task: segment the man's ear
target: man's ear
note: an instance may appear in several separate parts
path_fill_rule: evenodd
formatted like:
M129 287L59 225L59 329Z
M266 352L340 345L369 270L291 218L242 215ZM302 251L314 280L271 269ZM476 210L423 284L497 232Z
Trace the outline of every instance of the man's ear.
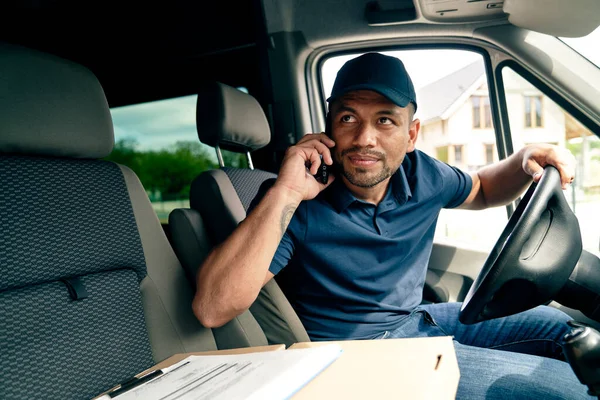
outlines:
M409 135L409 139L407 148L407 152L411 152L414 151L415 147L416 140L417 140L420 129L420 120L418 119L414 119L410 124L408 133Z

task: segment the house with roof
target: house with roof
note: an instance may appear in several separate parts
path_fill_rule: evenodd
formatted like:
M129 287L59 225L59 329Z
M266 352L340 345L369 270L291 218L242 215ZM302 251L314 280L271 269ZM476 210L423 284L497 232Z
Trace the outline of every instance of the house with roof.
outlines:
M441 160L465 170L472 171L498 160L495 134L491 115L489 91L483 61L477 61L438 80L417 90L417 98L419 107L415 116L421 120L420 136L417 142L417 148ZM566 138L566 114L539 90L508 68L503 68L503 77L514 149L518 149L529 143L540 142L553 143L564 147Z

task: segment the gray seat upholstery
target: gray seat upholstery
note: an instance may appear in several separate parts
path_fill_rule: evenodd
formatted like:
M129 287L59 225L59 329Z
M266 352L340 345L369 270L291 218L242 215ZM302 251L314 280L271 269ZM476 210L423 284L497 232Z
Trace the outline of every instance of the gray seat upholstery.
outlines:
M191 308L193 289L167 239L142 185L132 170L125 166L101 160L111 152L114 142L112 120L102 87L90 70L69 61L23 47L0 43L0 268L0 397L14 399L88 399L152 365L176 353L217 349L218 345L212 330L204 328L194 316ZM256 334L259 345L267 342L256 321L250 320L246 329ZM252 340L245 336L229 341L251 345ZM204 235L200 219L196 225L198 233Z
M212 242L209 238L205 228L205 223L197 210L189 209L176 209L169 214L169 227L171 231L173 248L183 267L190 286L195 290L195 275L198 267L204 260L212 247ZM257 322L248 310L221 327L212 329L216 344L219 349L226 349L267 345L267 338Z
M210 82L205 84L199 92L197 107L197 127L200 140L207 145L215 147L220 160L221 168L204 172L193 181L190 191L190 209L177 209L172 211L169 219L173 243L180 260L192 260L188 268L188 276L194 281L200 258L193 253L204 250L189 244L190 237L198 236L199 227L196 221L203 220L212 245L217 245L226 239L246 216L253 203L276 178L276 174L252 168L250 152L266 146L270 140L270 130L265 114L257 101L250 95L218 82ZM270 344L289 344L310 340L298 317L274 279L263 287L257 299L250 308L251 313L261 326ZM234 168L224 166L219 149L248 154L249 168Z

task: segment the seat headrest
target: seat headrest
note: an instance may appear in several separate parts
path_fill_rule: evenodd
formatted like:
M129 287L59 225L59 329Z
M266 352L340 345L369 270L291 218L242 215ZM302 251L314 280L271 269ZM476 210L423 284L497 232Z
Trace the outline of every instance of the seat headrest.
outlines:
M267 145L271 137L270 128L264 112L257 100L252 96L228 85L217 82L209 82L204 84L198 94L197 109L197 128L200 141L213 147L218 146L223 149L236 152L244 152L257 150Z
M104 91L94 74L82 66L58 57L31 49L6 43L0 43L0 153L48 155L53 156L81 158L101 158L110 154L114 144L114 136L112 119Z

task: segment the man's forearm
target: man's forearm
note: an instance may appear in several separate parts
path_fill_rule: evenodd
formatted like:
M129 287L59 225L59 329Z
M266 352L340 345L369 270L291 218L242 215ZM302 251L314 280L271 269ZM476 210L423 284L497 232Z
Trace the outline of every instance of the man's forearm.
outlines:
M194 313L203 324L208 327L220 326L246 310L256 298L266 278L269 266L280 241L299 203L298 199L291 196L284 188L273 186L256 207L226 240L212 251L199 269L197 279L197 290L193 304Z
M497 163L481 168L477 173L477 177L473 180L473 184L478 186L477 196L469 208L474 209L480 209L505 205L517 198L531 183L531 177L523 169L523 150L522 150Z

